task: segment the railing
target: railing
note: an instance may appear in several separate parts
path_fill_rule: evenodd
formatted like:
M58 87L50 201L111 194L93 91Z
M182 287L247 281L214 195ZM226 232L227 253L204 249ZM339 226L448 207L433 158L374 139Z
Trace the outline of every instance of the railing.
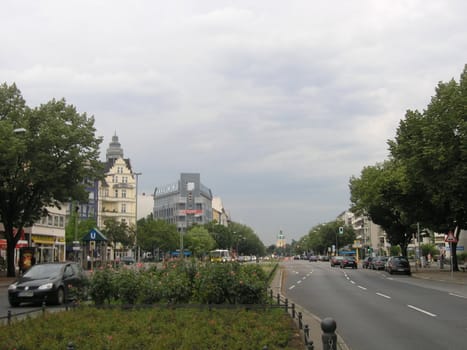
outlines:
M44 301L41 306L34 309L28 310L29 311L20 312L13 314L9 309L6 316L0 316L0 323L6 323L7 325L11 325L12 321L15 319L19 320L20 319L25 317L26 316L31 315L35 315L39 316L38 314L44 316L47 310L46 308L46 304ZM68 311L68 310L76 307L77 305L74 303L68 303L62 306L64 307L56 310L63 310Z
M295 304L289 302L288 298L284 298L278 293L274 298L273 290L270 290L270 300L278 306L283 308L296 322L300 331L302 333L305 346L305 350L314 350L314 343L311 338L309 324L304 324L302 312L297 312ZM332 318L328 317L323 319L321 322L322 337L321 335L322 343L322 350L338 350L338 343L336 331L336 322ZM267 350L266 346L263 350Z

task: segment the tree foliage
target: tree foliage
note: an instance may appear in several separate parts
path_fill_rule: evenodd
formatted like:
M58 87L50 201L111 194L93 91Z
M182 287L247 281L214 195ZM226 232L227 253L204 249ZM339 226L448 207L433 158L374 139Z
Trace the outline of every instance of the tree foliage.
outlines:
M194 256L201 257L207 254L211 250L215 247L216 243L213 237L209 233L207 229L201 226L194 226L185 234L184 241L184 246L190 250L191 250Z
M453 79L446 83L440 82L435 90L435 94L424 111L407 111L405 119L401 121L394 140L389 141L391 155L408 169L406 173L408 184L424 191L425 195L419 198L418 207L424 209L419 213L420 219L424 226L439 232L455 231L458 239L461 229L467 229L467 189L465 185L467 181L467 64L461 75L459 84ZM456 255L454 254L455 269L457 269ZM455 243L452 250L456 249Z
M14 229L20 232L23 227L32 226L40 217L45 215L47 206L58 206L72 199L83 200L87 198L84 183L86 179L95 179L100 177L99 146L102 140L95 136L94 118L83 114L79 114L74 106L66 104L65 100L52 100L35 108L29 108L15 84L11 85L5 83L0 86L0 220L4 226L7 243L8 276L15 276L14 249L20 237L14 234Z
M137 224L138 244L144 251L149 251L154 252L157 248L161 251L165 252L177 249L180 245L179 234L175 225L174 224L170 224L163 220L154 220L150 215L146 218L140 219Z

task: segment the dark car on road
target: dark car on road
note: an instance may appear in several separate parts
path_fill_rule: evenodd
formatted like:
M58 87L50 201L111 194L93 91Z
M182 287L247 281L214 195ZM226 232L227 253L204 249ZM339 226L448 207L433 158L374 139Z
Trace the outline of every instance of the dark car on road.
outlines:
M343 258L342 256L332 256L330 259L330 265L331 267L340 266L340 264Z
M374 270L383 270L385 269L385 265L388 259L387 257L383 256L379 256L373 259L372 260L370 264L370 268Z
M389 257L387 261L385 266L385 270L390 274L399 273L410 275L411 273L410 264L406 257L400 256L391 256L393 257Z
M317 262L318 260L318 256L314 255L310 255L309 257L309 261L312 262Z
M343 257L343 258L340 262L340 266L341 268L345 268L349 267L355 269L357 269L357 263L354 257Z
M59 262L55 263L47 263L34 265L21 277L14 283L8 287L8 296L9 302L12 307L18 306L22 303L38 303L55 304L59 305L65 303L66 301L75 299L84 294L87 283L87 277L79 264L72 262Z

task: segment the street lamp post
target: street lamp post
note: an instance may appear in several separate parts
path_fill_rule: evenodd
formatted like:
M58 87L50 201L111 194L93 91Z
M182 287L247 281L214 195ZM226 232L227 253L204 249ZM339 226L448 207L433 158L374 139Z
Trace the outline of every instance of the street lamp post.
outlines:
M138 213L138 182L139 176L143 174L140 172L135 172L134 175L136 179L135 184L135 246L136 261L140 263L140 255L138 243L137 229Z

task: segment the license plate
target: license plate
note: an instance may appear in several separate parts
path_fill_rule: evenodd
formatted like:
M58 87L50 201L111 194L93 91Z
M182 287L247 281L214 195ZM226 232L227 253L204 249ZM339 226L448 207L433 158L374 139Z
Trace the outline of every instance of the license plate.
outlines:
M405 269L398 269L399 272L401 272L405 271Z
M33 297L34 294L33 291L24 291L19 293L19 297Z

